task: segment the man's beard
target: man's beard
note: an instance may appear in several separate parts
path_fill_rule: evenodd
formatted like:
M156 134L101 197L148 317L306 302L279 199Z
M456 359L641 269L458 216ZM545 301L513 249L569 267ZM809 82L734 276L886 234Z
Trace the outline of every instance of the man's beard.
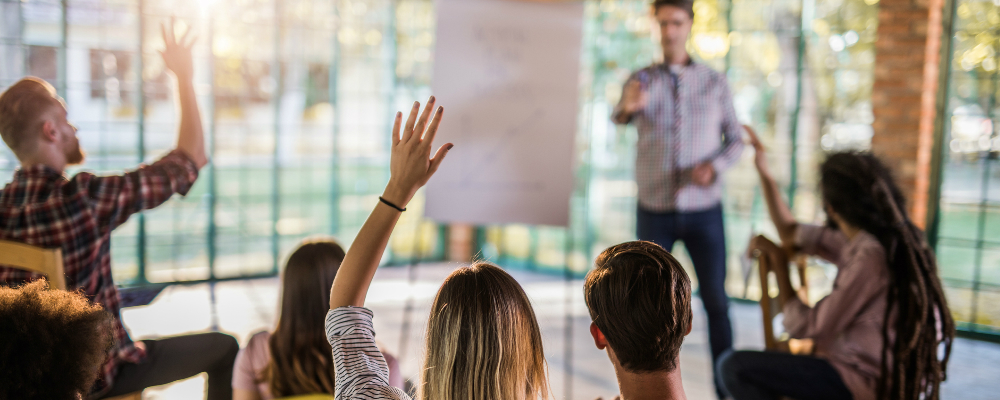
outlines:
M85 159L85 153L80 146L78 141L76 141L74 148L66 153L66 157L67 165L79 165L83 163Z

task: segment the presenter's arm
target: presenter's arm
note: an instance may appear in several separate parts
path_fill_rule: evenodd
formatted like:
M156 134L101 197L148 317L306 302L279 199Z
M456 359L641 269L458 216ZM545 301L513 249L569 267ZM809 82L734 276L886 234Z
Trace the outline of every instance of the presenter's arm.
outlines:
M624 85L621 98L614 110L611 117L613 122L619 124L628 124L636 114L646 107L647 96L640 80L632 77Z
M402 114L398 112L394 121L390 168L390 180L382 196L387 201L404 209L418 189L425 185L438 168L448 152L454 146L450 143L441 146L431 158L430 152L444 110L439 107L431 118L435 100L432 96L419 118L420 104L416 101L401 132ZM402 212L379 201L364 224L346 255L331 289L330 309L347 306L363 307L369 286L392 231Z
M720 91L721 96L718 100L722 110L721 132L722 134L722 147L715 157L711 162L716 174L720 174L734 165L739 159L744 147L742 136L742 126L738 120L733 104L731 92L728 84L723 76L720 83L722 87Z
M178 41L174 31L175 19L171 18L169 29L161 24L161 29L165 43L165 47L161 54L167 69L173 73L177 82L180 113L180 121L176 148L193 161L199 169L207 163L202 124L193 84L193 74L192 47L195 41L194 37L189 37L191 33L190 27Z
M755 131L747 125L742 126L746 130L751 145L755 151L755 165L760 177L762 192L766 202L769 214L778 232L781 241L784 246L789 246L795 242L795 232L797 224L789 208L783 199L778 186L771 174L767 165L766 152Z

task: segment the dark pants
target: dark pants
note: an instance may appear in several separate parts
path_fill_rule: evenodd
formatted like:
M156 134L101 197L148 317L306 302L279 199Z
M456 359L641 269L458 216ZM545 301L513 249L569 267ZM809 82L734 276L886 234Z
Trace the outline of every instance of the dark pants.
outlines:
M749 400L778 399L783 396L801 400L809 399L824 400L851 400L853 396L838 373L828 361L815 357L794 355L783 353L748 351L737 351L724 354L719 364L717 373L722 379L726 388L735 400Z
M651 212L638 208L637 231L639 239L653 242L670 251L677 240L682 241L691 257L699 285L700 295L708 317L709 339L714 368L719 358L724 352L732 347L732 330L729 314L728 297L725 291L726 263L726 251L722 209L720 205L707 210L695 212L671 212L665 213ZM716 375L715 380L717 392L723 398L722 383Z
M137 392L149 387L161 385L188 378L203 372L208 374L207 400L232 400L232 370L239 347L238 342L230 335L215 332L180 336L155 340L143 340L147 350L147 356L140 364L121 364L111 390L104 398Z

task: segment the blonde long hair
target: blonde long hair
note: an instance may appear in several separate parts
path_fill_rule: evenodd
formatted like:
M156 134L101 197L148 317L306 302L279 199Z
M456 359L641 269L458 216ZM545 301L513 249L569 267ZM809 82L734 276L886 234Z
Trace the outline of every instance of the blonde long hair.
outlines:
M464 400L468 399L497 400L550 398L540 330L533 309L527 296L519 284L502 269L490 263L479 262L470 266L459 268L446 279L435 298L428 321L426 337L426 353L420 398L430 400Z

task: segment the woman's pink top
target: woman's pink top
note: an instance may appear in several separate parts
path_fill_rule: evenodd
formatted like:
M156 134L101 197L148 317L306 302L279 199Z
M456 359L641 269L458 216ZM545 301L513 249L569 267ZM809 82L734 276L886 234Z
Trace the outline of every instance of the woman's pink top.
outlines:
M253 335L245 348L241 349L235 361L233 372L232 386L234 390L238 389L256 391L262 400L270 400L274 398L270 391L268 383L260 378L270 361L270 353L269 344L270 332L262 331ZM389 381L393 386L402 388L403 381L398 362L395 358L383 351L384 356L388 365L390 374Z
M872 234L861 230L851 241L839 230L811 225L799 225L795 239L804 253L821 257L835 264L838 271L832 292L812 307L803 304L797 297L786 303L784 309L784 327L792 338L812 338L815 345L815 355L827 359L839 373L855 400L874 400L876 396L876 384L881 371L884 320L890 279L885 249ZM890 338L894 338L894 333L890 332Z
M269 400L273 399L267 382L260 378L264 370L270 362L270 355L269 344L270 332L262 331L253 335L246 347L240 350L234 364L232 384L233 389L239 389L251 391L256 391L262 400Z

